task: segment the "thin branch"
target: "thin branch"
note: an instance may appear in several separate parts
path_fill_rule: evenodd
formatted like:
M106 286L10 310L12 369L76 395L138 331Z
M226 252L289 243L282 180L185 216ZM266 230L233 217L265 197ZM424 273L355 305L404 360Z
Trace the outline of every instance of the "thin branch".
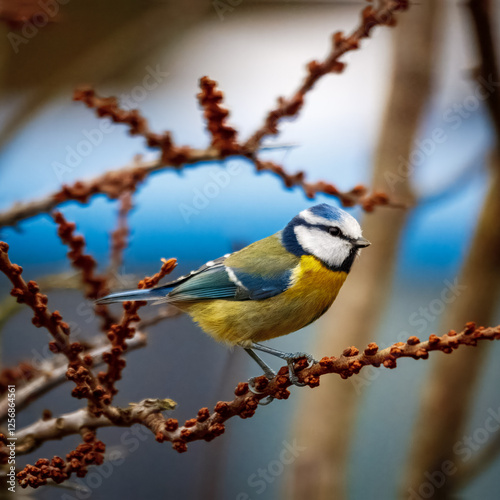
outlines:
M286 399L291 395L287 388L291 386L287 367L282 367L276 376L270 382L263 376L256 379L257 394L250 391L247 383L239 383L235 390L235 398L231 401L217 403L212 412L205 408L200 409L196 417L188 420L181 426L176 419L167 419L158 411L153 414L144 415L133 413L133 418L127 410L117 409L119 416L112 421L104 415L96 417L84 409L73 412L51 420L41 420L17 432L17 454L29 453L46 441L58 439L71 434L79 433L82 428L95 429L114 425L121 426L129 426L138 423L152 430L158 442L169 441L175 450L182 452L187 451L187 443L198 440L210 441L224 432L224 423L232 417L248 418L254 415L259 401L269 396L279 399ZM500 326L486 328L477 326L473 323L468 323L462 332L458 333L452 330L440 337L432 334L427 341L420 342L417 337L411 336L406 343L399 342L379 351L376 343L370 343L362 353L354 347L347 348L339 358L327 357L307 368L306 359L299 360L295 367L300 380L312 388L319 386L321 376L328 374L335 373L345 379L359 373L364 366L396 368L398 358L427 359L430 351L450 352L462 345L476 346L478 341L500 339Z
M34 281L25 282L21 275L23 269L9 260L8 253L9 245L4 242L0 242L0 271L4 273L13 285L11 295L17 298L17 302L27 304L35 312L31 322L37 327L45 327L54 340L48 344L51 352L64 354L69 362L66 374L69 379L73 380L76 384L72 392L73 397L88 399L94 413L99 414L104 412L111 417L113 412L112 408L107 406L111 400L109 396L99 384L89 368L91 359L82 358L81 353L84 349L80 342L70 343L69 337L70 333L69 325L63 321L59 311L50 312L47 306L48 301L47 296L40 293L38 284Z
M70 186L64 185L61 189L42 198L26 202L15 203L10 209L0 213L0 227L12 226L23 220L51 211L60 204L70 200L86 203L96 194L103 194L112 199L117 199L125 190L134 191L140 182L144 181L147 176L155 172L172 166L165 164L159 158L155 160L136 162L115 170L110 170L89 180L76 182ZM192 164L207 161L215 161L220 159L217 150L191 150L189 158L183 164Z
M339 59L348 52L358 49L360 43L364 38L368 38L372 29L378 25L394 26L395 22L394 12L406 10L408 6L408 0L381 0L378 8L367 6L362 12L360 25L348 37L344 37L343 32L336 32L333 36L331 51L322 62L312 61L307 65L307 75L302 83L292 96L287 99L279 97L277 107L268 113L263 124L246 142L244 146L250 149L256 149L264 137L278 134L278 123L285 118L295 117L303 106L305 96L314 86L320 78L329 73L341 73L345 68L346 64Z
M225 123L229 115L229 111L221 105L223 100L224 95L217 87L217 82L205 76L200 79L200 84L201 92L197 95L200 105L204 110L204 117L207 123L207 129L211 137L211 146L219 150L224 155L243 153L243 148L237 143L237 131L233 128Z
M79 444L76 449L68 453L66 461L60 457L56 456L51 460L40 458L35 465L28 465L16 475L21 487L25 488L28 486L35 488L47 484L47 480L51 479L57 484L64 482L74 474L78 477L85 477L88 471L88 466L93 465L101 465L104 461L105 443L96 439L95 432L83 429L81 433L83 439L83 443Z
M22 363L16 370L23 374L24 385L16 381L16 410L20 411L28 406L31 402L67 380L66 376L67 364L58 359L48 362L37 370L27 363ZM146 345L147 337L141 330L147 327L153 326L164 320L180 316L184 312L170 305L163 307L153 316L142 320L137 324L134 336L126 341L127 353ZM86 349L83 354L92 358L92 366L96 367L104 363L103 354L109 349L109 345L103 341L102 336L89 343L91 347ZM8 400L5 394L0 401L0 423L6 420L8 407ZM30 371L30 366L33 371L32 379L26 378L26 374Z
M88 181L78 181L69 186L65 185L62 189L37 200L16 203L10 208L0 213L0 227L14 226L22 221L41 214L48 213L61 204L70 201L75 201L85 204L95 195L102 194L111 199L117 199L124 190L134 191L151 173L174 167L169 164L164 164L159 157L155 160L135 162L135 166L127 166L109 171ZM259 161L253 158L257 171L267 171L273 173L282 179L287 188L298 186L304 189L306 196L313 199L316 194L322 193L337 198L345 206L352 206L360 202L366 209L377 204L397 208L403 208L405 204L389 201L385 193L377 192L368 195L365 186L358 186L348 191L341 191L331 184L321 181L314 183L305 183L305 173L301 171L294 174L288 174L283 168L271 162ZM194 165L205 162L220 161L224 160L220 152L212 148L204 150L191 150L189 157L183 165Z
M119 323L112 325L107 334L109 340L111 344L111 349L102 355L103 361L108 365L107 372L98 372L98 379L106 388L112 398L118 391L115 385L116 381L121 380L121 373L126 364L122 356L127 348L127 344L126 340L132 338L136 331L135 325L141 320L136 311L147 303L144 301L127 301L123 303L123 314ZM145 289L154 287L167 275L176 267L177 263L176 259L162 259L163 264L159 272L153 276L142 279L138 284L138 289Z
M202 149L174 145L170 132L159 134L151 131L145 118L136 110L124 110L119 107L117 99L113 97L100 97L89 87L78 89L73 99L82 101L88 106L96 109L98 116L107 117L117 123L127 124L130 134L144 136L148 147L161 149L161 156L157 159L110 171L88 181L79 181L58 191L40 199L15 204L9 209L0 213L0 227L12 226L25 219L49 212L62 203L71 200L87 203L95 194L104 194L111 199L116 199L125 191L134 192L139 184L152 172L169 168L177 168L209 161L221 161L231 156L243 156L253 161L258 170L268 170L283 178L287 187L301 186L309 198L320 192L337 197L343 204L346 199L348 206L365 200L356 196L355 189L344 194L328 183L304 184L304 173L288 174L283 168L269 162L261 162L256 157L262 139L267 135L277 133L277 124L285 117L295 116L303 106L304 95L311 90L316 82L327 73L342 71L345 65L338 59L347 52L357 49L361 40L368 37L374 26L381 25L393 26L394 22L394 12L407 9L408 0L382 0L379 8L368 6L363 10L361 24L347 39L339 31L333 35L333 50L322 63L313 61L308 64L308 75L294 95L290 99L279 98L277 108L268 113L265 124L253 134L245 144L236 143L236 131L224 123L228 111L220 106L223 94L215 88L216 82L205 77L200 80L202 91L198 98L205 111L205 116L214 147ZM370 209L379 201L390 206L401 206L388 204L380 193L375 193L364 205Z
M132 200L132 192L125 192L120 198L120 205L118 213L117 228L111 233L111 250L110 263L107 274L108 276L108 282L118 275L123 264L123 253L127 246L129 233L128 220L128 216L133 207Z
M62 362L59 358L52 362L48 362L37 372L35 377L27 383L20 386L16 385L16 411L19 412L28 406L32 401L46 393L55 387L67 381L66 373L68 368L67 363ZM98 366L104 363L103 359L103 355L109 348L109 344L102 342L102 335L99 335L100 345L95 342L94 347L84 352L85 356L91 356L93 366ZM132 338L127 340L127 352L146 346L147 337L144 333L137 331ZM0 423L4 421L7 417L8 405L8 400L5 395L0 401Z
M305 172L301 171L294 174L290 174L285 171L282 166L270 161L262 161L254 158L255 165L257 171L268 171L274 173L282 179L287 188L291 188L297 186L301 188L309 199L314 199L317 193L323 193L337 198L344 207L351 207L359 204L366 212L372 212L376 206L387 206L393 208L407 208L406 204L392 201L385 193L378 191L369 192L368 188L362 185L358 185L348 191L340 191L333 185L324 181L318 181L314 183L306 181Z
M76 224L67 221L60 212L54 212L53 217L58 227L57 233L62 242L69 247L70 250L67 255L73 267L80 272L81 280L85 297L92 300L99 298L109 293L108 280L106 275L97 275L95 272L97 263L91 255L84 253L86 243L85 238L81 235L75 235ZM111 313L106 305L94 305L95 314L100 317L102 322L101 327L103 331L108 330L117 320Z
M61 439L66 436L81 433L82 429L93 430L102 427L116 426L129 427L136 423L148 426L152 416L156 415L163 411L173 410L176 406L175 400L167 399L145 399L138 403L131 403L128 408L116 408L120 418L112 421L104 415L97 417L85 408L55 418L41 419L16 433L17 440L16 449L16 454L23 455L33 451L47 441Z

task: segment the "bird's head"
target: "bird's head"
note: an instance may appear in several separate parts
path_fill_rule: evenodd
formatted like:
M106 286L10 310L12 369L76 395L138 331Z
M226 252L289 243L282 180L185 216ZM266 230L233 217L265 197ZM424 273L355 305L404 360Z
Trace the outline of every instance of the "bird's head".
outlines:
M371 243L362 236L361 228L357 220L343 210L327 204L319 204L303 211L293 218L282 232L282 243L288 251L298 256L311 255L317 258L330 269L348 272L360 248L367 247Z

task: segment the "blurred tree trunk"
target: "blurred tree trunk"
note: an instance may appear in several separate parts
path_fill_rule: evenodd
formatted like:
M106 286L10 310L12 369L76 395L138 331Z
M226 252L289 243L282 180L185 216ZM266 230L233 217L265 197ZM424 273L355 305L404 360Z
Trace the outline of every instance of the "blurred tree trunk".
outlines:
M390 192L394 198L412 205L414 200L409 183L410 172L400 165L409 158L423 113L430 94L435 30L439 2L424 2L415 6L399 18L395 33L393 70L389 96L374 164L373 186ZM307 497L322 500L334 498L338 500L346 497L347 463L359 395L350 381L343 381L336 377L325 377L321 382L321 389L313 391L303 390L292 434L299 444L307 448L293 464L287 481L285 498L298 500ZM332 309L321 323L319 342L314 351L320 356L333 354L352 344L362 348L373 339L386 303L396 260L400 236L408 216L408 210L379 210L365 218L363 225L364 235L372 242L372 246L363 252Z
M449 460L456 466L460 466L454 453L453 448L463 435L472 407L474 392L489 346L481 345L472 350L458 351L451 356L439 359L423 389L421 409L413 435L414 444L409 463L406 481L403 490L406 495L412 490L418 494L420 488L429 481L429 474L442 473L444 463ZM486 101L496 133L496 145L491 161L491 176L489 190L479 220L472 245L458 281L465 289L448 308L442 323L442 331L452 328L460 330L468 320L487 325L493 320L500 283L500 170L500 97L494 92ZM487 81L490 77L496 82L499 77L492 34L493 15L490 2L482 0L472 0L470 4L482 59L481 74ZM461 478L449 475L442 486L434 488L434 499L450 499Z
M407 477L403 490L407 496L412 490L418 493L423 484L428 483L429 479L424 473L431 474L437 471L441 472L445 461L450 460L455 466L459 465L453 451L453 447L463 435L470 412L474 391L489 345L479 345L473 349L454 352L452 356L439 358L423 388L420 414L412 434L413 448L409 462ZM489 324L494 311L499 284L500 268L500 226L498 222L500 215L500 164L496 155L494 165L495 169L487 198L482 211L473 244L459 279L458 283L466 288L449 307L443 318L441 331L453 328L460 331L467 321L474 321L480 324ZM453 488L453 475L449 475L442 486L435 489L433 499L437 500L450 498Z

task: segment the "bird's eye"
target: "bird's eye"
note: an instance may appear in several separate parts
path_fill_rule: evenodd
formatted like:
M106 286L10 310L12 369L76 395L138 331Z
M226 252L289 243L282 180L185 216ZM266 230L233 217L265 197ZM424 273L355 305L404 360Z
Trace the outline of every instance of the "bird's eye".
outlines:
M333 227L329 228L329 234L331 234L333 236L340 236L342 234L340 229L337 227Z

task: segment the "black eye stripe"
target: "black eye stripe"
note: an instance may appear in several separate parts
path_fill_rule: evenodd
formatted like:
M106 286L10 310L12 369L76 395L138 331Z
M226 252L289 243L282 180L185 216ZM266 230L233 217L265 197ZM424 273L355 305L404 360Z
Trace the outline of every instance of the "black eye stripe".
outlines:
M330 226L318 224L312 224L305 221L301 219L301 220L296 222L293 226L302 226L313 229L316 228L324 231L330 234L330 230L335 228L341 231L337 234L335 236L350 242L352 243L356 240L348 236L343 233L338 226Z
M316 226L310 226L313 227L317 227L332 235L350 242L352 243L354 240L350 237L346 235L336 226L331 226L320 225ZM333 229L334 233L331 233Z

